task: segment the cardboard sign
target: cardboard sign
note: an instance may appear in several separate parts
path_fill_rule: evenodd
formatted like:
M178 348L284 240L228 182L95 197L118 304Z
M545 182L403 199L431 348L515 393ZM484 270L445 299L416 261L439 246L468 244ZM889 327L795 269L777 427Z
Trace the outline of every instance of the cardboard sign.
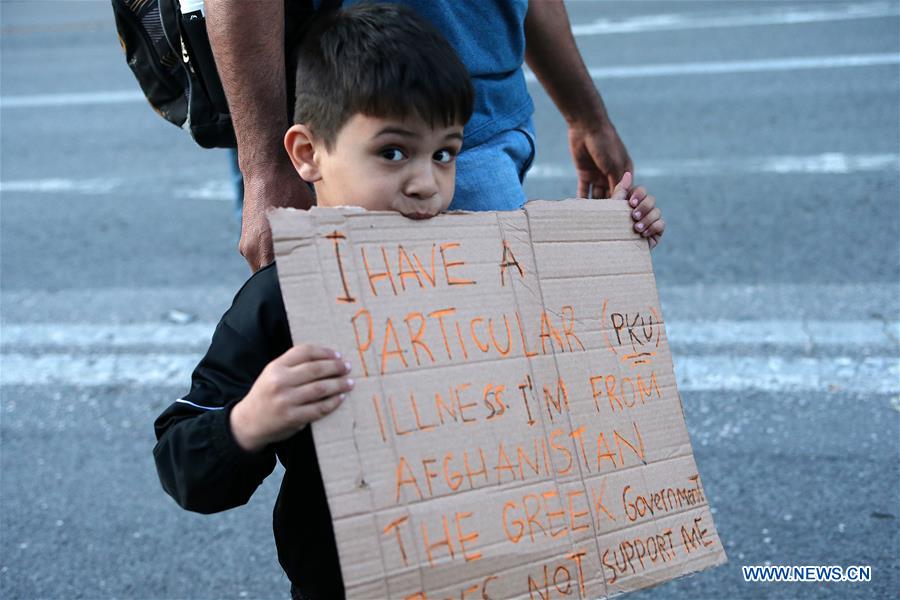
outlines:
M270 213L279 275L294 341L313 341L337 349L353 363L356 389L338 410L312 427L332 518L348 598L598 598L643 588L726 561L691 452L646 240L634 235L627 205L615 201L532 201L521 211L449 214L415 222L395 213L374 213L349 209L279 210Z

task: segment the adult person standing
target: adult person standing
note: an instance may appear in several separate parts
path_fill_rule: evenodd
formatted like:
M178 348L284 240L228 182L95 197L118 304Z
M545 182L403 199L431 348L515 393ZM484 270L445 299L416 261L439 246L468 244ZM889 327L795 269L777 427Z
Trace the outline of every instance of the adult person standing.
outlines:
M569 143L577 171L579 197L606 198L625 171L634 171L632 162L610 119L576 46L563 0L480 0L476 2L436 2L432 0L396 0L410 6L439 29L454 46L471 74L475 92L475 113L465 129L465 142L457 164L457 192L451 209L498 210L517 208L525 201L521 183L534 155L533 106L521 67L525 59L569 125ZM298 0L206 0L207 28L237 136L240 169L244 177L244 202L240 251L254 272L274 259L266 209L277 206L308 208L315 202L309 188L297 178L283 146L283 133L289 125L289 93L285 83L285 20L290 24Z

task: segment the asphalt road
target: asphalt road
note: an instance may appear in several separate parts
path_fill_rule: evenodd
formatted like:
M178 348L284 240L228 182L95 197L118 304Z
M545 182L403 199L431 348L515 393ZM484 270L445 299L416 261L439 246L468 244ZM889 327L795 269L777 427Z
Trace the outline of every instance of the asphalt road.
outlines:
M657 196L669 227L653 258L695 456L730 563L632 596L636 598L889 598L900 589L898 445L900 420L900 3L860 2L572 2L568 7L579 46L636 165L637 177ZM0 369L0 595L5 598L284 598L289 586L276 560L270 513L279 484L276 470L246 507L209 517L180 511L159 487L151 455L154 416L185 391L185 372L203 353L209 332L248 273L238 253L225 152L201 150L134 96L137 88L120 52L108 2L4 1L0 6L0 275ZM536 164L525 186L530 198L566 198L576 191L563 122L538 84L531 84L539 142ZM871 583L746 583L741 565L871 565Z

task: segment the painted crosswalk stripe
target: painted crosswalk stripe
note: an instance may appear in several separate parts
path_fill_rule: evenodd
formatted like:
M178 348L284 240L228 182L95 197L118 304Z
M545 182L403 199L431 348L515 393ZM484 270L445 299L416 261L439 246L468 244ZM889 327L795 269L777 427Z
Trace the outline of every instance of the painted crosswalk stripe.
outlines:
M838 152L826 152L812 155L788 155L754 156L736 158L664 159L638 161L636 166L641 178L682 177L687 175L714 176L745 174L791 175L798 174L841 175L857 173L900 172L900 154L892 153L870 154L849 154ZM0 193L63 193L89 196L116 193L134 189L143 185L142 181L117 179L75 179L50 178L46 179L0 181ZM187 187L175 187L170 193L176 197L195 200L233 201L233 184L223 180L210 180ZM529 170L526 181L575 178L575 170L571 164L538 163Z
M716 320L712 321L672 320L665 323L669 341L675 348L684 346L743 347L776 346L787 349L810 349L826 347L851 348L897 347L900 336L900 321L885 321L873 319L836 321L811 319L805 320ZM183 347L206 348L215 328L215 323L190 323L182 325L147 323L116 325L56 323L4 324L0 333L0 343L3 349L52 348L74 348L97 351L119 348L178 348Z
M842 55L811 57L791 57L767 59L707 62L639 64L615 67L592 67L587 70L593 79L630 79L681 76L690 75L715 75L824 69L887 66L900 64L900 53L878 53L876 54ZM528 82L536 83L537 79L533 72L527 71L525 75Z
M752 60L648 64L639 64L616 67L589 67L590 76L595 79L626 79L664 77L691 75L712 75L842 68L857 68L900 64L900 53L876 53L869 54L804 57L788 57ZM85 93L53 93L30 95L0 96L0 109L10 109L132 103L147 102L140 92L129 90L111 90ZM526 81L533 83L537 81L533 72L525 70Z
M799 391L889 393L900 392L900 321L873 320L773 320L749 321L673 320L666 324L680 387L683 391L795 390ZM7 324L3 325L0 382L3 386L54 385L94 386L115 385L184 386L208 342L215 326L211 323L190 323L182 325L147 323L120 325L47 323L43 324Z
M110 193L123 185L123 180L114 178L69 179L63 178L47 178L43 179L0 181L0 192L67 193L95 194Z
M705 391L764 391L900 393L900 358L886 356L851 357L847 356L821 358L805 357L787 358L783 357L737 356L676 355L674 359L678 386L682 392ZM170 386L184 388L189 385L191 372L200 357L196 354L124 354L91 356L57 353L34 355L19 353L2 354L3 367L0 382L2 386L65 385L90 387L103 386Z
M840 4L821 6L803 5L767 7L759 10L703 11L683 13L666 13L631 16L619 19L601 18L588 23L572 24L572 31L575 36L590 36L628 34L650 32L672 31L782 25L796 25L866 19L890 18L900 16L900 6L895 2L870 2L868 3Z
M95 105L147 102L145 96L138 90L107 90L94 92L76 93L53 93L11 96L0 97L0 109L64 106Z
M722 158L638 161L635 166L641 178L647 178L694 175L701 176L717 176L737 174L764 174L777 175L800 174L839 175L858 173L881 172L900 172L900 154L893 153L871 154L848 154L837 152L825 152L812 155L787 155L755 156L735 158ZM574 167L570 164L545 164L538 163L528 171L527 180L538 180L575 177Z
M679 322L698 324L724 321L751 328L765 323L821 321L833 326L837 324L867 323L874 328L876 322L896 323L900 318L900 302L895 281L874 282L846 281L842 284L810 281L793 283L770 282L717 284L704 282L678 284L661 277L657 282L664 317L676 339L680 336L673 326ZM179 328L196 326L211 334L212 326L228 308L236 292L246 280L243 274L234 274L214 281L199 280L194 286L156 286L135 284L97 288L46 289L17 287L7 280L0 293L2 320L0 324L0 344L15 327L29 327L44 324L54 327L89 324L88 329L105 326L110 335L115 335L120 323L153 328L175 324L168 314L175 309L187 317L179 321ZM96 332L88 335L108 335Z

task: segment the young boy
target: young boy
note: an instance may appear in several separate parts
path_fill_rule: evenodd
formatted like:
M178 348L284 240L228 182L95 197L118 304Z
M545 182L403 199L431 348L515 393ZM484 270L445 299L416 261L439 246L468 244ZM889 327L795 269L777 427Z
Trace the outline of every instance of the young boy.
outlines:
M185 509L208 514L245 504L264 478L273 471L277 457L286 469L274 512L274 530L279 560L291 581L294 598L339 598L344 592L330 515L309 427L304 426L334 411L353 387L350 364L334 351L310 343L292 343L274 263L254 274L243 286L215 330L209 350L194 371L190 392L163 412L154 424L158 442L153 452L163 488ZM294 123L285 136L285 146L300 177L314 184L319 206L353 205L372 210L394 210L414 219L431 218L447 208L454 197L455 158L462 144L462 130L472 111L473 93L467 72L450 45L435 30L402 6L361 5L320 17L305 34L297 55L297 99ZM634 226L652 241L664 229L652 199L641 187L632 193L632 206L643 215ZM613 197L624 200L631 182L627 173Z

